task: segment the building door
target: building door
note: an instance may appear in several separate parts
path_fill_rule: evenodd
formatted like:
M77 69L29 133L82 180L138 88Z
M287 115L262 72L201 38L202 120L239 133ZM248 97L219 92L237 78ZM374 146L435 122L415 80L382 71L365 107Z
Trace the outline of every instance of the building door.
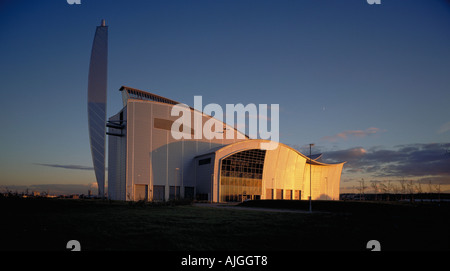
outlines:
M301 198L301 190L295 190L294 193L294 199L296 200L300 200Z
M136 184L135 187L135 200L138 201L148 201L148 185L144 185Z
M161 186L155 185L153 187L153 201L164 201L165 199L165 186Z

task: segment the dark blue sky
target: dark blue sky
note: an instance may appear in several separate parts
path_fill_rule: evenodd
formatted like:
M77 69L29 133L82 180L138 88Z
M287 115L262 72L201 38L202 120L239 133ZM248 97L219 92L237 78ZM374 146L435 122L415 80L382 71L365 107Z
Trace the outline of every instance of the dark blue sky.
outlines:
M82 5L70 5L64 0L40 1L9 1L0 2L0 65L2 123L0 166L0 186L40 184L87 184L95 182L91 164L87 127L87 78L89 59L95 28L104 18L109 26L108 117L121 109L120 85L147 90L193 106L193 95L203 95L203 104L218 103L224 107L228 103L280 104L280 141L304 151L307 144L314 141L317 152L324 152L332 160L349 160L343 175L341 187L349 187L362 178L368 181L402 176L450 184L450 170L435 170L432 165L422 171L411 173L407 164L402 171L388 170L405 162L404 158L391 161L392 156L375 155L381 150L405 154L414 161L431 148L440 164L450 163L445 153L450 147L450 2L442 0L382 0L382 5L370 5L364 0L301 0L291 1L235 0L131 1L81 0ZM366 160L378 167L370 169L351 159ZM418 152L406 151L405 146L416 148Z

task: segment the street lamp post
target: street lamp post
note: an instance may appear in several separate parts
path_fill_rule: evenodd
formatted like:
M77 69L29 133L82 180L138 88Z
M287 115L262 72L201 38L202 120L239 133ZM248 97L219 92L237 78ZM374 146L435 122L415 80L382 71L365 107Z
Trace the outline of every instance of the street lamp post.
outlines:
M177 200L177 188L178 178L178 174L179 168L175 168L175 181L174 192L175 196L174 194L174 199ZM181 189L181 187L179 188ZM181 192L181 190L179 191Z
M211 174L211 182L210 197L210 203L213 203L213 196L214 190L213 186L214 182L214 174Z
M309 143L310 149L310 157L309 155L310 161L310 195L309 199L310 197L309 211L311 214L312 210L312 189L311 191L312 184L311 186L312 182L312 163L311 165L312 159L312 155L311 151L312 147L313 146L315 145L311 143L310 145Z

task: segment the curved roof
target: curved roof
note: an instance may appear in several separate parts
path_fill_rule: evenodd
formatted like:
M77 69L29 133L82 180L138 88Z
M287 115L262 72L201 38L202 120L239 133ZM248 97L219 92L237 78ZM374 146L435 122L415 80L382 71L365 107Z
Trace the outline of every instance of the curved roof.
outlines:
M321 153L319 154L313 154L310 156L311 155L307 155L307 157L313 159L311 160L316 160L316 161L321 158L323 154Z
M245 150L254 148L254 146L248 146L249 144L253 145L253 143L268 143L273 142L269 140L257 139L247 139L249 140L245 140L233 143L210 151L209 153L217 153L226 149L235 147L239 145L244 145L237 151L232 152L228 155L231 155L237 152ZM293 151L299 155L306 159L307 163L311 163L313 165L329 166L330 165L337 165L347 163L345 162L335 163L329 164L331 163L325 163L317 161L316 161L321 155L321 154L317 157L315 159L311 159L307 156L301 153L297 150L287 145L278 142L278 144L282 147L287 148ZM197 156L201 156L207 154L206 152L205 154L199 155ZM245 146L247 145L248 147Z

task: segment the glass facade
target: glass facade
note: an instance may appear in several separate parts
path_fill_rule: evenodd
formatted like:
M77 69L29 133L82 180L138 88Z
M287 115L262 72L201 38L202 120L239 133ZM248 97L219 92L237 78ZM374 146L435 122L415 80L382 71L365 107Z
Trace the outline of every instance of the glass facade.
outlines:
M224 202L237 201L243 201L247 199L260 199L262 186L262 178L264 162L266 151L258 149L253 149L236 153L222 160L221 164L220 187L220 201Z

